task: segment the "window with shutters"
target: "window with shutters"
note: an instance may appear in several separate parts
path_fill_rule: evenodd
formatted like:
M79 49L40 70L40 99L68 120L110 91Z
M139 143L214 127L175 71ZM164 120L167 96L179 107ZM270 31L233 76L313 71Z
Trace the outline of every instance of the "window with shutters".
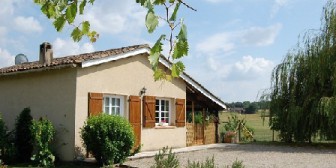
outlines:
M158 98L156 99L155 112L155 125L166 126L168 126L170 122L171 104L170 100L168 99Z
M124 98L123 96L111 95L104 95L103 109L106 114L122 116L124 116Z

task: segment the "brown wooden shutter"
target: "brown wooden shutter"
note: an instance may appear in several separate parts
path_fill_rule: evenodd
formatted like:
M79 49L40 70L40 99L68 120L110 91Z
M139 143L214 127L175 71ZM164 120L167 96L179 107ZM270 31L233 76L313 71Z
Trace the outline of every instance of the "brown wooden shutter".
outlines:
M176 126L179 127L184 127L185 125L185 99L176 99Z
M92 116L93 116L101 114L103 110L102 111L103 103L103 94L101 93L89 93L89 111L88 109L89 114L87 115Z
M154 96L144 96L143 99L143 113L144 127L148 128L155 127L155 106L156 100Z
M134 148L138 148L141 143L141 100L139 96L130 96L129 99L129 120L131 125L132 125L135 136L135 141Z

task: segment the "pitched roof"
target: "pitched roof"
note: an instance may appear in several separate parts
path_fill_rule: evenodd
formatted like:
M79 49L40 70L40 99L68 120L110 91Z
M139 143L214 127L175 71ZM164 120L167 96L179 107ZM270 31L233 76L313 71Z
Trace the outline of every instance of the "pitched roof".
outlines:
M0 69L0 77L3 76L40 70L40 71L52 69L58 69L68 67L81 67L83 68L92 66L133 56L146 53L146 54L150 54L150 47L146 44L141 45L137 45L125 47L103 51L97 51L95 52L82 54L63 57L53 59L50 65L44 65L39 63L39 61L29 62ZM224 109L226 109L226 105L221 99L217 97L203 86L184 72L180 76L185 82L195 88L205 96L217 104ZM171 62L162 55L159 60L162 64L168 68L171 68Z
M103 51L98 51L90 53L86 53L82 54L63 57L58 58L54 58L49 66L47 65L40 64L39 61L23 63L24 64L14 65L9 67L1 68L0 71L0 76L9 75L13 73L24 72L34 70L55 69L57 69L65 67L74 67L81 66L81 62L82 63L86 61L99 59L112 56L115 56L133 51L144 48L148 48L150 47L146 44L142 45L137 45L126 47L125 47Z

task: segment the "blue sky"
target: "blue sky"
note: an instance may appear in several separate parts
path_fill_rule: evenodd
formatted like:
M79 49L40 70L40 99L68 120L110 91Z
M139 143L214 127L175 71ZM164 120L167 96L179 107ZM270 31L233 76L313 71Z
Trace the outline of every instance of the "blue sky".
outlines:
M322 9L328 0L196 0L187 0L185 1L199 11L195 12L183 7L179 16L183 17L188 28L188 35L190 46L189 56L183 60L186 66L186 72L202 84L225 102L240 101L255 101L259 92L269 87L272 69L279 64L288 51L296 46L300 35L311 29L319 29ZM99 33L100 37L96 43L92 44L85 39L79 43L73 43L70 37L71 27L65 27L61 33L56 32L52 26L52 22L41 13L38 6L34 4L32 0L0 0L0 67L13 65L15 54L22 53L28 56L29 61L37 61L39 44L45 41L52 43L54 47L54 56L59 57L74 54L89 52L145 43L152 45L158 37L158 34L164 33L164 24L158 28L159 33L148 34L145 27L144 22L146 11L132 0L96 0L95 5L87 7L85 15L78 18L79 20L84 19L91 21L91 27Z

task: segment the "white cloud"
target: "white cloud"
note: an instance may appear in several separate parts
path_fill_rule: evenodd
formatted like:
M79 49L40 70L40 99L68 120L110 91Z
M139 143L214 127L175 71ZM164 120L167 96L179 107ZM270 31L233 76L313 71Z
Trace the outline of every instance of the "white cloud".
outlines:
M27 17L19 16L14 19L15 29L17 29L19 31L26 33L38 32L42 32L43 29L42 28L38 20L37 20L33 17Z
M1 0L0 3L1 8L0 13L0 18L3 18L8 17L8 16L13 14L14 12L14 1L12 0Z
M279 22L278 24L272 25L268 27L252 27L245 31L244 32L241 38L242 38L242 42L247 44L259 46L265 46L273 44L275 39L277 36L282 27L282 26Z
M252 56L248 55L247 56L243 56L242 60L239 61L235 63L235 66L234 66L238 72L245 74L249 74L261 75L260 73L270 70L273 68L274 64L273 62L264 58L253 58Z
M65 56L78 54L91 52L96 51L91 43L85 43L81 45L78 43L73 42L71 39L66 40L60 39L62 38L58 38L53 42L53 46L54 56L56 57L60 57Z
M278 12L281 8L287 6L289 2L288 0L275 0L273 6L271 10L271 18L273 18Z
M243 56L240 60L236 61L233 63L229 63L220 59L211 56L207 57L207 67L219 78L226 81L236 80L243 81L250 80L251 78L255 79L261 77L267 73L271 71L274 66L273 62L264 58L258 57L255 58L250 55L246 55L248 56Z
M234 41L235 37L234 39L235 35L234 34L227 32L229 33L221 33L213 35L206 39L202 42L198 44L197 44L196 48L200 51L208 54L223 53L223 52L226 53L230 52L234 49L236 45Z
M228 54L233 53L237 46L243 44L253 46L265 46L273 44L278 34L282 27L282 26L279 22L278 24L272 25L268 27L252 27L248 29L235 31L218 33L211 36L205 39L196 46L197 50L207 55L224 54Z
M126 0L122 1L118 0L110 0L108 1L98 1L92 6L88 7L85 12L84 16L82 16L80 20L89 20L92 28L100 33L118 34L124 32L135 32L141 30L144 26L144 20L146 13L145 9L137 4L136 4L134 0Z
M7 50L3 49L0 48L0 69L1 67L5 67L9 66L14 65L14 58L15 60L14 56L11 55Z

